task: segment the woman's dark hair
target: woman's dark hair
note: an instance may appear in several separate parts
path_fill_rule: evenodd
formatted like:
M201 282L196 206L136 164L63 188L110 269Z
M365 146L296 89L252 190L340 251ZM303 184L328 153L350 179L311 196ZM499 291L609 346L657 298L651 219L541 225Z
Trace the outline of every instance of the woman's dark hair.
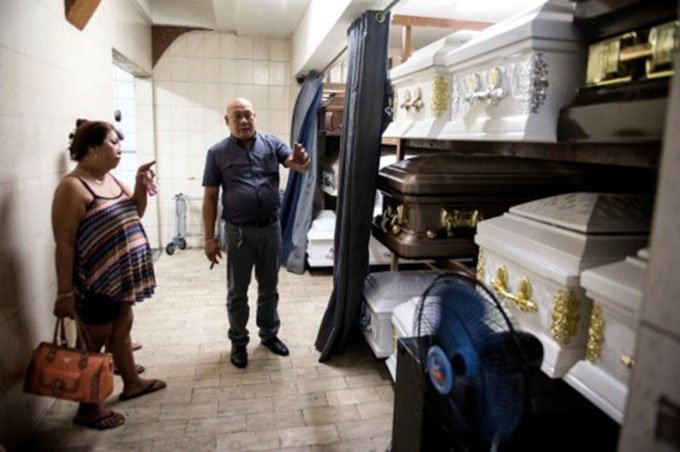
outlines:
M71 136L72 140L69 149L71 157L74 161L79 161L86 155L88 148L101 145L105 140L111 130L115 130L112 124L102 121L90 121L79 118L76 122L76 130Z

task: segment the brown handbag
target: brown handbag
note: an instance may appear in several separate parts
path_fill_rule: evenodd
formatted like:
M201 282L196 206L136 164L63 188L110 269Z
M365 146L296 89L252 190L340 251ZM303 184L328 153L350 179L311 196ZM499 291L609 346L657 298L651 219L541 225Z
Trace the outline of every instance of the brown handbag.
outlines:
M78 318L76 320L78 335L77 348L70 348L67 343L65 334L63 317L59 317L56 322L52 343L43 342L35 349L25 377L24 386L24 392L74 401L83 403L98 404L104 401L113 391L114 380L113 375L113 363L112 356L108 353L88 352L85 345L89 338L87 331Z

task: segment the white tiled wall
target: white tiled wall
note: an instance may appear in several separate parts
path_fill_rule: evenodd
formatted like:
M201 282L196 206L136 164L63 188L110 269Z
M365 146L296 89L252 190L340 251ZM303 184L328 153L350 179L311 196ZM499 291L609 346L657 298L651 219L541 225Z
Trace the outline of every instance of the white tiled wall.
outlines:
M131 0L103 1L84 30L80 31L66 21L63 1L47 0L1 0L0 6L0 149L0 317L0 444L9 450L22 450L17 443L41 417L50 399L22 394L23 376L32 350L39 342L50 338L54 324L52 309L56 292L53 241L50 217L52 194L60 178L73 167L67 152L68 138L77 118L112 120L112 48L116 48L142 68L150 68L151 28Z
M130 188L134 187L137 167L138 168L136 126L137 122L136 113L134 76L114 64L113 69L114 90L113 109L120 111L121 115L121 120L114 125L123 132L124 138L122 142L122 150L123 154L120 164L113 172L118 178Z
M156 114L160 214L162 243L167 245L175 235L175 194L180 192L191 197L187 214L188 234L187 241L190 247L202 244L201 201L203 190L201 183L206 152L209 147L229 134L224 118L227 103L235 97L244 97L253 101L259 132L275 134L288 143L292 110L291 87L290 40L242 36L206 31L195 31L180 36L165 52L154 67L155 100Z

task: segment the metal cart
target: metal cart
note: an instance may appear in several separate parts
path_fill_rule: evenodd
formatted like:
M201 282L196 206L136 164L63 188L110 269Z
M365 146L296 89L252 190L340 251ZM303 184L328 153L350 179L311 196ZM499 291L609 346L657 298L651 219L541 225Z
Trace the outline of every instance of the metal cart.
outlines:
M175 235L172 241L166 245L165 250L168 255L172 255L178 247L182 251L186 248L187 226L187 222L186 213L187 215L189 197L181 193L177 193L175 196Z
M187 245L186 239L189 235L187 232L187 213L189 205L189 201L202 201L202 197L191 197L178 192L175 196L175 235L170 243L166 245L165 250L168 255L172 255L178 249L182 250L186 249ZM218 202L217 220L217 228L216 226L217 235L216 239L220 245L224 242L222 241L221 212L221 202Z

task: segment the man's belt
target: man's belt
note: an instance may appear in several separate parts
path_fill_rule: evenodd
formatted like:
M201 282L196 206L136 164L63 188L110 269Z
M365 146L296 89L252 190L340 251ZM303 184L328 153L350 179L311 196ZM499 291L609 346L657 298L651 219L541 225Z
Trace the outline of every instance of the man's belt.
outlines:
M266 219L250 222L231 222L238 226L244 226L255 227L260 228L268 226L279 220L278 215L274 215Z

